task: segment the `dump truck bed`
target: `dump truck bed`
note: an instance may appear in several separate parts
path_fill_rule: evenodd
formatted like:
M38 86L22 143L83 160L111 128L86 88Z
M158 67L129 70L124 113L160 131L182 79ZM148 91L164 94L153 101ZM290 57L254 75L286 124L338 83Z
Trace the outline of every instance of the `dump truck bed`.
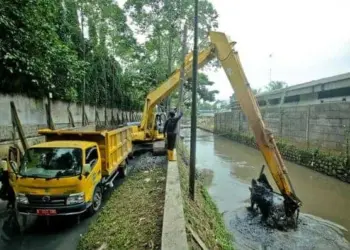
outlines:
M38 131L39 134L45 136L47 142L54 141L78 141L97 142L101 155L102 165L102 176L107 177L114 173L121 164L132 152L132 148L131 127L124 127L117 129L112 130L94 131L88 131L66 130L57 130L43 129Z

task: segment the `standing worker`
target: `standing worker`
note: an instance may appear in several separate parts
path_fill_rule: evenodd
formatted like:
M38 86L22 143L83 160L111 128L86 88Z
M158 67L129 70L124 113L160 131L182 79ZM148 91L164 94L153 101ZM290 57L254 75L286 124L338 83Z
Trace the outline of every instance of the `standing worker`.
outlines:
M1 185L0 194L0 199L7 200L8 200L7 208L14 208L15 199L15 195L13 190L10 184L9 179L8 163L7 162L4 158L3 160L0 160L0 181Z
M168 160L172 161L176 160L176 155L175 157L174 150L176 141L177 131L177 124L178 122L181 118L183 114L184 113L180 112L179 116L175 117L175 113L174 111L170 111L169 113L169 117L165 123L164 128L164 134L166 135L167 141L167 146Z

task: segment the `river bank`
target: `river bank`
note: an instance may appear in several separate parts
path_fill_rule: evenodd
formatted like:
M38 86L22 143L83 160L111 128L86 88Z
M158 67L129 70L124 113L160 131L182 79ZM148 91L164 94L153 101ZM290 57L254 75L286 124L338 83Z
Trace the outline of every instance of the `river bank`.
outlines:
M167 164L166 157L155 157L147 155L139 157L142 158L136 162L131 175L126 178L123 184L111 195L102 211L98 214L96 220L90 224L87 232L82 236L77 249L91 250L100 248L105 249L160 249L161 245L163 221L166 175L167 177ZM177 163L179 170L181 192L183 201L183 206L186 222L187 241L190 249L199 249L200 242L210 249L222 249L233 250L232 236L225 227L222 214L220 214L215 204L205 189L202 183L201 175L198 175L196 186L195 202L191 200L188 195L188 152L181 142L177 145L178 159Z
M197 233L199 237L204 243L208 249L218 249L233 250L233 243L234 239L232 234L227 230L224 223L223 216L219 211L213 200L210 196L205 186L205 182L206 176L204 172L198 171L196 173L195 195L195 199L193 202L189 197L188 193L189 187L189 153L182 140L179 140L177 146L178 158L178 162L182 195L184 203L184 210L185 214L188 240L191 249L201 249L189 229L190 228Z

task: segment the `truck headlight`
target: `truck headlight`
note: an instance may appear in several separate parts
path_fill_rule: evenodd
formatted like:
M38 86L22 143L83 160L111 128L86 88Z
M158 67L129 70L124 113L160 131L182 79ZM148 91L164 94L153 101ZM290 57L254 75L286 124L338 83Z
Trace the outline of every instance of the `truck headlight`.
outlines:
M21 193L18 193L16 197L17 203L22 204L29 204L28 198L27 198L25 194Z
M68 198L67 199L66 204L69 205L83 203L85 200L85 195L83 191L82 193L80 193L70 194Z

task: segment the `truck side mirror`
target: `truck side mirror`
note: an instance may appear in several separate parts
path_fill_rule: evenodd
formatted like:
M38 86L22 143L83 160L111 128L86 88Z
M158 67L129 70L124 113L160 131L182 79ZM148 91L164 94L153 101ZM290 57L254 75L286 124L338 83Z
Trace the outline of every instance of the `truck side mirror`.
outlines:
M9 165L13 173L15 173L17 176L18 172L18 166L16 162L14 161L9 161ZM6 164L7 164L7 162L3 163Z
M91 170L91 165L89 164L84 164L83 167L83 171L82 172L84 176L88 176L90 174Z

